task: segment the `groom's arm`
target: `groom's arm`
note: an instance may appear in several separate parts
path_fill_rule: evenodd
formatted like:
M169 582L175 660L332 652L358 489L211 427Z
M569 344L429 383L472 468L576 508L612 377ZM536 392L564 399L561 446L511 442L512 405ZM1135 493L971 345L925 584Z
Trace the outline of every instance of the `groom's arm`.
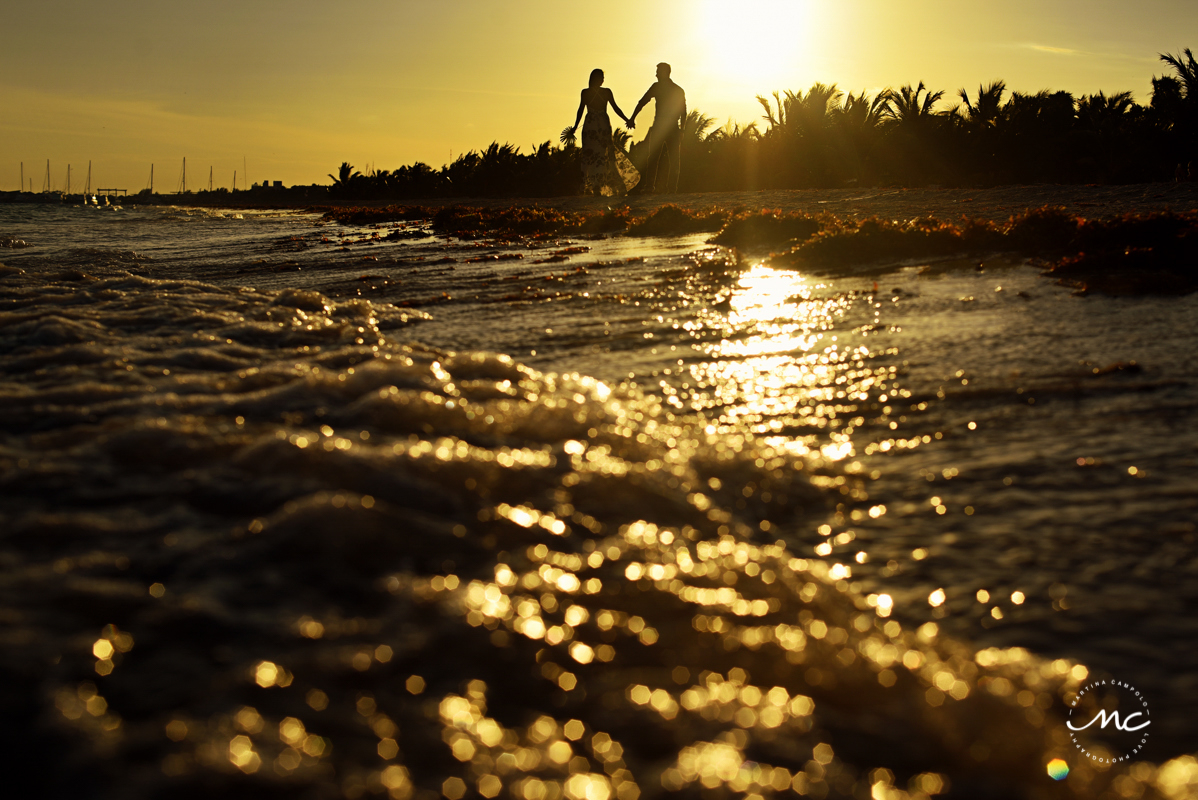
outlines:
M656 94L657 85L655 82L647 91L638 103L629 119L630 121L634 120L642 109L650 100L654 98Z

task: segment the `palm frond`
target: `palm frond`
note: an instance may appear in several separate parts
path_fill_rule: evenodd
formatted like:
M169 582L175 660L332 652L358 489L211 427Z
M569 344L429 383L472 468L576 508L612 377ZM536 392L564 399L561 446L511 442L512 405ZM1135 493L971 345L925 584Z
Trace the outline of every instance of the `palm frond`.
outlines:
M1198 99L1198 65L1190 48L1185 48L1181 55L1159 54L1160 60L1164 62L1173 68L1184 87L1183 96L1192 102Z

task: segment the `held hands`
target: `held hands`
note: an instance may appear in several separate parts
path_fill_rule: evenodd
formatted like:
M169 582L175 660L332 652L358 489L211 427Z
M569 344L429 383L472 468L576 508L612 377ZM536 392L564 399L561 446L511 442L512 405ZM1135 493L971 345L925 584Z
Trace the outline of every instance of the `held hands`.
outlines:
M635 129L635 117L631 118L625 118L625 125L626 129L631 130Z

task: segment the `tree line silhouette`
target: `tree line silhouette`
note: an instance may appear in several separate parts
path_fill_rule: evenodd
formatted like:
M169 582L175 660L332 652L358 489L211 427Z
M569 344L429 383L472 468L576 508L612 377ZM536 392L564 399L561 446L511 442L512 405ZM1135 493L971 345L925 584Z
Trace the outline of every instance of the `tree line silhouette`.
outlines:
M1180 55L1160 55L1173 74L1153 78L1149 105L1136 104L1129 92L1075 96L1065 91L1009 92L1003 81L956 92L960 102L946 110L935 110L947 93L928 89L923 82L873 94L843 92L835 85L816 83L805 91L785 91L757 97L764 113L760 122L715 127L715 120L697 111L689 112L683 128L681 192L837 187L859 185L989 185L1019 183L1129 183L1194 178L1191 163L1198 155L1198 64L1189 48ZM483 150L467 152L438 170L420 162L393 170L358 171L343 162L329 192L336 198L357 200L481 196L558 196L580 191L579 148L545 142L523 155L515 145L493 143ZM647 155L645 143L633 143L627 131L616 131L616 143L641 168Z

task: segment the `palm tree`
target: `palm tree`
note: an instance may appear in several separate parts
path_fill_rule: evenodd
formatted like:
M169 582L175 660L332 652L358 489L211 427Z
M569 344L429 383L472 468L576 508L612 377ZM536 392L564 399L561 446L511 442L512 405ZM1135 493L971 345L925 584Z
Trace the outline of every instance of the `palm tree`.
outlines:
M976 103L970 101L967 90L963 88L959 90L958 95L962 100L966 111L965 118L971 127L978 129L987 129L992 128L996 125L1002 114L1002 98L1006 90L1005 81L998 80L985 87L979 86Z
M883 122L887 119L890 91L884 90L871 97L864 91L856 95L849 91L841 103L830 111L828 130L823 151L815 153L817 157L822 157L828 165L818 178L830 186L848 183L871 183L876 180L879 159L878 148L882 141L881 133Z
M1150 104L1152 109L1160 115L1161 121L1166 128L1171 127L1180 119L1185 102L1182 81L1172 76L1152 77L1152 88Z
M1176 56L1169 54L1159 54L1159 58L1173 68L1182 84L1183 90L1183 96L1192 102L1198 101L1198 65L1190 49L1186 47L1183 51L1184 61L1181 56Z
M987 183L994 182L1003 166L1003 159L999 152L1002 144L1002 125L1005 120L1005 108L1002 102L1006 89L1005 81L997 80L986 86L979 85L975 99L971 100L968 91L962 87L957 93L963 104L953 108L947 115L955 134L952 138L965 173Z
M1172 67L1176 73L1176 80L1179 84L1180 102L1175 112L1177 116L1173 121L1180 134L1181 146L1181 157L1187 159L1193 158L1198 147L1195 140L1198 139L1198 65L1190 49L1186 48L1183 52L1184 57L1161 53L1160 59Z
M835 112L836 121L843 127L856 132L870 132L876 130L886 118L891 93L886 89L871 99L863 90L858 96L850 92L844 96L843 102Z
M482 155L485 162L508 162L518 155L519 149L514 145L510 143L506 143L502 146L494 142L483 151Z
M903 86L896 92L891 94L888 109L888 115L896 124L905 125L922 124L934 116L933 107L944 95L944 90L933 92L927 89L921 80L916 88L912 88L910 84Z
M742 127L730 120L726 125L711 132L703 140L703 146L691 161L685 161L681 182L682 186L704 190L734 190L746 188L759 188L759 151L761 134L755 122Z
M1045 90L1032 94L1013 92L1004 109L1004 123L1014 128L1017 133L1029 134L1038 129L1047 127L1061 130L1072 126L1076 116L1075 101L1071 94L1063 91L1053 92Z
M834 134L831 144L831 155L841 183L849 182L870 183L876 179L881 128L887 117L891 91L884 90L871 98L864 90L860 94L846 93L842 103L832 112L831 129Z
M714 118L707 116L696 110L691 110L683 121L682 126L682 140L684 144L688 143L697 144L704 141L706 132L715 122Z
M356 179L361 177L361 173L354 171L354 167L347 162L342 162L339 168L337 177L331 174L328 175L334 182L333 187L341 189L347 188Z
M428 197L439 193L442 176L428 164L423 162L416 162L409 166L403 166L393 172L400 194L410 197Z
M786 94L787 98L784 102L778 91L772 93L777 109L777 117L767 98L761 95L756 96L757 101L761 104L767 114L762 118L768 122L767 134L777 129L785 129L787 122L787 113L795 94L787 90Z
M705 140L711 142L732 142L755 141L760 139L761 135L756 123L751 123L743 127L738 123L729 120L724 126L710 133Z
M485 196L501 196L515 193L521 164L524 158L519 153L519 148L509 142L502 145L493 141L480 155L480 159L472 175L472 189Z
M835 84L827 85L817 82L810 87L806 93L796 93L790 112L791 123L797 126L800 135L812 135L829 127L833 113L839 108L843 92L839 91Z
M953 166L960 163L960 159L953 159L950 138L950 114L941 114L932 110L944 95L944 91L931 92L921 80L915 88L908 84L890 94L885 110L886 117L884 145L881 149L880 169L889 179L912 185L943 182L946 177L951 177Z
M1130 92L1122 92L1108 97L1101 91L1093 95L1084 95L1076 101L1078 125L1083 129L1099 132L1117 132L1123 125L1129 112L1136 106Z
M843 93L838 90L835 84L827 85L817 82L805 92L786 90L782 96L776 90L772 95L776 105L776 115L767 98L758 94L757 99L766 112L765 119L769 124L766 134L777 132L796 135L811 134L827 127L832 114L838 107Z

